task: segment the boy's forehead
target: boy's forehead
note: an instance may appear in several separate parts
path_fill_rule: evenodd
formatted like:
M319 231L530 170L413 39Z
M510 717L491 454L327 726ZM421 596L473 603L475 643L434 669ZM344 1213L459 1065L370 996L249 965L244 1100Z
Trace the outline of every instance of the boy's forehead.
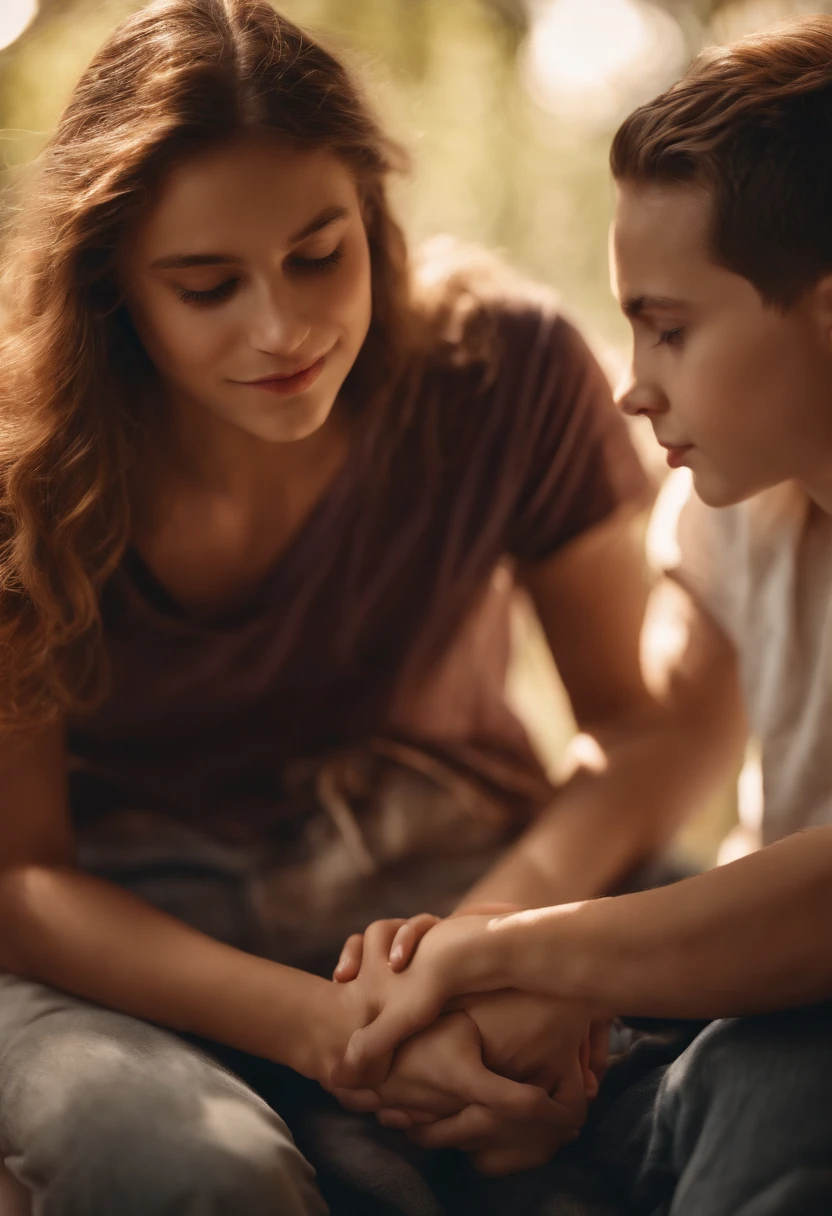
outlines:
M705 189L686 185L631 183L617 182L617 202L612 236L617 280L620 289L655 275L679 277L697 276L713 265L709 256L709 229L711 214L711 198Z

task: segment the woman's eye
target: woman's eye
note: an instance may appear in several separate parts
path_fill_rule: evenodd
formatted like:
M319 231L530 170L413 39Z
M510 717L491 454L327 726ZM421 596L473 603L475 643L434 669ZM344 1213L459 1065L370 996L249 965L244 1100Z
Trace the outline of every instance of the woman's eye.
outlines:
M325 270L335 266L341 259L343 255L343 249L339 246L328 255L315 258L307 258L296 256L289 260L294 269L304 272Z
M180 299L189 304L208 304L221 301L230 296L239 281L235 279L229 279L208 290L199 291L183 288L178 288L177 293Z
M660 332L657 345L677 346L681 343L684 333L683 327L677 327Z

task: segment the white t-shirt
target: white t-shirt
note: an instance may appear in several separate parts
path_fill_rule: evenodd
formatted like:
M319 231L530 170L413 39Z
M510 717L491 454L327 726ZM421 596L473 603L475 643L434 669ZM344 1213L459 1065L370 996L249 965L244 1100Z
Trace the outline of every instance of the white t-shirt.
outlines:
M747 716L760 748L763 800L761 843L768 843L808 826L832 822L832 517L820 510L795 483L787 483L734 506L714 509L703 504L693 490L689 471L683 468L667 480L655 509L648 537L648 548L655 563L682 584L718 623L737 649Z

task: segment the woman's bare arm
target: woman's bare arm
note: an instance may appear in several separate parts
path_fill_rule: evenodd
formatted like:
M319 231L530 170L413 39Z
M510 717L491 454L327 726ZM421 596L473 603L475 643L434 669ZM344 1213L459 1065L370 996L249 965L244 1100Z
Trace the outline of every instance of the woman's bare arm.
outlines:
M75 867L75 848L68 804L63 731L57 726L35 737L0 739L0 970L41 981L111 1008L268 1057L325 1082L356 1023L350 1016L348 991L319 978L244 953L204 935L110 883L85 874Z
M665 579L651 594L642 549L631 515L623 512L583 536L548 561L522 572L570 699L581 734L575 742L577 768L549 808L491 872L466 896L460 907L502 901L530 907L588 898L608 892L627 872L662 849L688 815L701 805L738 764L745 735L734 650L726 639L680 587Z

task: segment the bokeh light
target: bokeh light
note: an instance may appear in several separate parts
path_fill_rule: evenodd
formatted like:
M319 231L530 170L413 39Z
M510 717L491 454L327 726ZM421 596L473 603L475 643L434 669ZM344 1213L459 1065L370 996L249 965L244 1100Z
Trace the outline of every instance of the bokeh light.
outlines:
M0 50L10 45L24 32L36 15L38 8L38 0L0 0Z
M527 85L536 101L545 109L582 126L607 127L632 108L669 84L684 66L688 54L685 39L678 22L669 13L641 0L536 0L532 5L532 24L524 54Z

